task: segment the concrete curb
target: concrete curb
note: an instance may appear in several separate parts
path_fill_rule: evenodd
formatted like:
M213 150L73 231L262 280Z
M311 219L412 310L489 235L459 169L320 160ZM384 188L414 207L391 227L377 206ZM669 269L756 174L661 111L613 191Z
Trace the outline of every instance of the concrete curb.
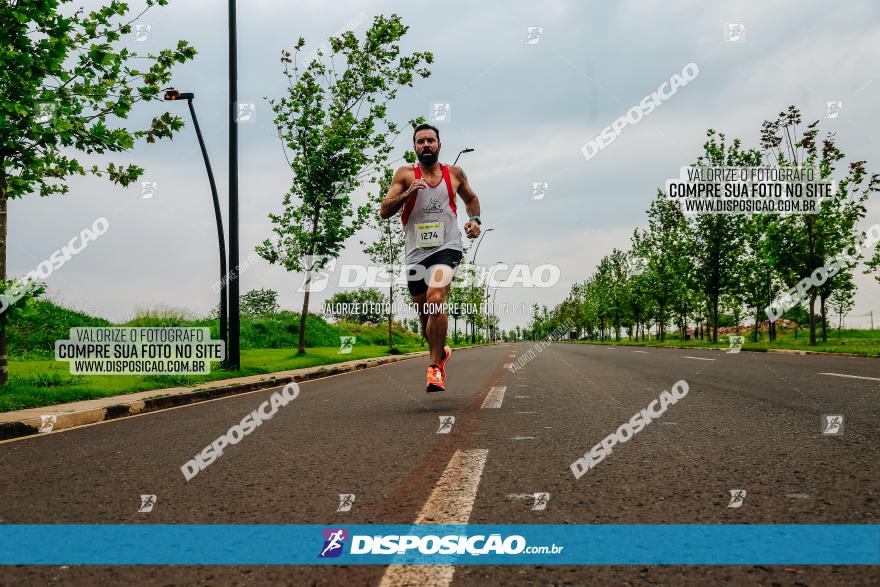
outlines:
M333 364L203 383L191 388L185 387L158 389L116 396L0 413L0 441L47 433L205 401L228 396L282 386L291 382L302 382L420 357L427 355L429 351L419 351L412 353L357 360ZM454 347L454 351L492 345L474 345L462 347Z
M763 349L741 348L740 350L744 352L759 352L775 354L804 355L820 355L850 358L880 359L880 355L869 355L850 353L842 353L823 351L810 351L791 349ZM702 351L719 351L726 352L725 348L661 345L639 344L641 345L617 344L612 342L602 343L584 343L572 341L559 341L571 344L588 344L596 346L613 346L638 348L642 347L676 349Z

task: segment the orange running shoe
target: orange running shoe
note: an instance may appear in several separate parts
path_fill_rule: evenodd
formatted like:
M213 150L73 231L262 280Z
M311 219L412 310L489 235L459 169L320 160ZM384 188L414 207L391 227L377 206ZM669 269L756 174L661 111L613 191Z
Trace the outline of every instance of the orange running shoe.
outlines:
M432 365L427 368L427 376L426 393L436 392L443 391L445 390L443 379L443 374L439 367L435 365Z
M451 356L452 350L448 345L444 347L444 357L441 361L439 365L443 379L445 380L446 375L445 372L445 365Z

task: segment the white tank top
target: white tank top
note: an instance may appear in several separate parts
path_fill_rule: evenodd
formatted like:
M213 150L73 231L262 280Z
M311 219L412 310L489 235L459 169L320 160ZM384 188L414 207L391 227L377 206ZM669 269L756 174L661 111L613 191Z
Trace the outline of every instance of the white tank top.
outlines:
M429 186L420 190L405 203L402 215L402 220L405 227L406 241L406 252L405 263L414 265L437 251L448 249L463 251L461 233L457 225L457 207L447 164L441 164L442 178L435 186ZM413 167L415 179L423 178L420 164L416 163Z

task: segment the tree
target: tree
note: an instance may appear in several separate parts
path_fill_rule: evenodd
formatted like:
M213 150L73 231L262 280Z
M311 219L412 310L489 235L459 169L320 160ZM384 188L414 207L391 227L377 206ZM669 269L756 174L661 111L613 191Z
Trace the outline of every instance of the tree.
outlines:
M364 180L377 184L379 169L385 165L399 129L388 117L388 108L401 86L412 87L415 73L425 79L431 73L421 65L434 61L431 52L416 52L408 56L401 55L398 42L408 30L396 14L388 18L377 14L362 43L350 30L329 39L331 55L325 61L323 49L317 50L315 58L301 67L297 62L303 51L305 39L300 37L291 52L282 51L281 59L289 87L284 97L268 100L275 115L274 120L286 159L293 174L291 187L282 198L284 210L280 215L270 214L275 240L267 239L255 250L268 262L283 265L287 271L305 272L304 298L299 331L298 354L305 354L305 333L312 273L323 268L341 252L345 241L363 225L371 208L369 204L353 208L350 195Z
M843 272L836 276L839 282L838 286L829 297L830 307L839 316L838 333L841 339L843 322L846 316L854 307L854 300L856 288L850 272Z
M360 241L361 245L365 245L364 251L374 263L384 266L389 277L388 304L388 347L393 348L392 325L394 315L395 291L394 287L397 267L402 271L404 267L405 247L405 232L403 226L396 218L382 219L380 213L380 205L390 186L393 176L393 172L389 167L385 172L375 195L372 200L374 207L367 221L367 225L376 230L377 234L375 240L368 244L364 241ZM407 160L414 160L416 155L412 152L407 151Z
M361 323L370 322L376 324L382 320L383 315L381 310L387 301L378 289L372 288L354 290L346 292L338 292L332 296L325 302L325 306L329 308L329 314L337 320L345 320L350 322ZM335 311L338 306L341 311Z
M658 335L661 342L665 340L666 317L670 306L684 290L685 282L683 278L690 262L686 234L687 226L686 221L678 205L659 190L657 196L648 209L649 226L647 230L641 231L634 235L634 250L638 256L647 259L646 269L654 299L657 305L657 317Z
M466 275L465 271L458 271L453 279L447 300L448 304L448 314L452 318L454 323L453 332L453 342L458 344L458 334L457 323L459 319L468 315L466 304L467 296L467 291L463 284Z
M464 260L457 269L448 299L450 306L456 309L453 315L456 324L458 319L462 314L456 310L461 307L466 310L463 314L465 318L465 340L467 337L467 325L471 326L471 343L476 345L477 335L477 330L483 326L483 315L481 310L484 303L484 291L481 272L473 263L467 261L467 249L465 249Z
M114 126L119 119L126 119L137 102L159 100L161 87L170 81L172 66L194 58L195 50L181 39L175 48L161 51L157 54L140 55L117 45L123 36L132 33L132 24L140 15L129 19L127 3L115 0L87 14L82 7L69 15L61 8L71 0L30 0L0 3L0 218L0 285L5 292L14 285L7 281L7 201L36 192L43 196L68 193L70 176L90 174L107 178L113 183L127 187L144 173L139 166L108 163L100 168L96 163L87 168L80 156L130 151L138 138L150 142L171 136L183 126L182 118L165 113L154 118L147 130L130 130L122 126ZM0 385L9 382L6 343L6 316L4 312L0 317ZM166 5L168 0L148 0L145 12L155 5ZM22 294L32 296L36 292L29 283Z
M787 284L794 283L810 275L844 250L856 236L856 225L866 212L864 204L871 192L880 191L880 177L874 173L867 181L866 165L864 161L850 162L847 175L836 182L834 196L822 199L817 214L799 214L780 218L769 226L768 236L771 252L771 262ZM818 140L818 121L809 124L798 139L798 126L801 122L800 110L791 105L786 112L780 113L776 120L763 122L761 145L771 162L783 167L788 165L810 167L818 170L818 179L830 182L837 162L845 158L845 154L836 146L833 133L827 133L821 144ZM809 307L810 345L816 345L816 299L820 301L820 315L824 315L825 299L833 293L834 285L833 280L822 287L809 289ZM855 259L862 258L859 252Z
M708 312L711 323L711 341L718 343L719 308L721 296L729 294L740 288L738 269L741 265L745 254L746 218L742 215L718 214L699 214L694 222L693 230L694 235L692 253L694 260L694 270L691 274L697 285L697 289L708 297ZM735 139L727 146L725 135L709 128L703 154L697 160L697 166L721 166L736 167L760 165L762 153L758 150L741 150L741 140Z
M774 221L774 216L769 214L756 214L746 219L744 230L745 251L738 269L737 283L741 289L743 303L754 310L755 321L753 331L753 341L757 342L760 323L767 319L763 309L772 304L780 282L771 262L770 244L767 237L769 227ZM768 338L775 341L775 324L768 321Z
M256 316L278 313L279 308L277 301L279 293L271 289L254 289L240 296L240 310L243 315Z

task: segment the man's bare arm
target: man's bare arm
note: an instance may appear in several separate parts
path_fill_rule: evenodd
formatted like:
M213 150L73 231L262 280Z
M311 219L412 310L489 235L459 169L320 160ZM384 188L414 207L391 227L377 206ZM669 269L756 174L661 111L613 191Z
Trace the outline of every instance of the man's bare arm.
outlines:
M454 167L460 180L457 192L465 204L468 216L480 216L480 204L477 196L470 185L466 174L463 169L459 167Z
M414 181L407 190L405 180L407 167L401 166L395 172L389 190L380 207L380 215L382 219L387 219L396 214L405 203L409 197L415 193L419 188L425 186L420 185L424 181L418 180Z
M457 192L464 202L469 217L480 215L480 205L479 200L470 185L466 174L462 168L452 166L452 171L460 181ZM465 224L464 228L467 236L472 239L480 235L481 229L479 224L475 221L469 219Z

